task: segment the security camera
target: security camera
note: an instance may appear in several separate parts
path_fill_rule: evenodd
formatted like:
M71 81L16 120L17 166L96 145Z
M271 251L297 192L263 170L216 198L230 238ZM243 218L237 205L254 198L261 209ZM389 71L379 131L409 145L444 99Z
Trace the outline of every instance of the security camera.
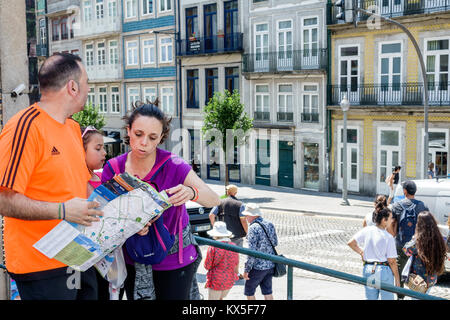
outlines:
M11 93L11 97L15 98L19 95L22 95L23 92L26 88L25 84L22 83L16 87Z

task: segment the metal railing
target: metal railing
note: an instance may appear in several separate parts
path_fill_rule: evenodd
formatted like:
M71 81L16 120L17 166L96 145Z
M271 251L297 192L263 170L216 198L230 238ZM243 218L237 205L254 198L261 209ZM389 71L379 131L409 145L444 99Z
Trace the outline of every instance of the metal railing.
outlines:
M327 63L328 49L316 48L318 49L302 50L290 50L269 52L251 53L243 55L243 73L260 72L277 72L290 71L313 70L326 69Z
M424 88L422 83L402 83L394 84L371 84L345 85L329 85L329 105L338 105L345 95L352 105L374 105L383 106L406 105L423 105L423 90ZM440 106L444 105L448 106L450 103L450 83L428 83L429 106Z
M209 36L199 37L192 37L188 39L181 39L179 42L177 55L180 56L192 55L205 54L222 53L239 51L243 51L243 33L234 33L230 34L226 34Z
M194 237L198 244L210 245L216 247L232 251L262 259L270 260L270 261L287 265L287 300L293 300L293 267L325 275L363 285L368 285L371 279L350 274L327 268L310 264L280 256L272 255L233 245L198 236L194 236ZM417 299L432 300L445 300L445 299L431 295L418 292L403 288L401 288L391 284L377 281L376 287L383 290L412 297Z
M388 18L418 14L427 14L435 12L444 12L450 10L450 0L358 0L357 3L358 7L370 11L372 11ZM327 24L329 25L345 23L344 21L336 19L336 15L342 10L332 4L327 4L328 9L327 12ZM364 21L368 19L369 15L359 12L357 15L359 21Z

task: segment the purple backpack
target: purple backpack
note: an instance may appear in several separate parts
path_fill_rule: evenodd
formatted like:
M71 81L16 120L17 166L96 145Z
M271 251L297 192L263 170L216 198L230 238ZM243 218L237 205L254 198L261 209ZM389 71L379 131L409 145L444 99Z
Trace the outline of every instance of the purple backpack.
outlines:
M162 215L150 226L149 231L146 235L142 236L135 234L126 240L125 245L126 250L129 256L132 260L141 264L150 265L160 263L166 257L168 252L172 247L175 241L175 236L170 234L163 222L163 217ZM157 185L151 181L165 164L170 160L171 155L169 155L157 164L155 164L150 173L150 178L146 182L152 185L159 192ZM117 158L113 158L106 163L115 174L120 173Z

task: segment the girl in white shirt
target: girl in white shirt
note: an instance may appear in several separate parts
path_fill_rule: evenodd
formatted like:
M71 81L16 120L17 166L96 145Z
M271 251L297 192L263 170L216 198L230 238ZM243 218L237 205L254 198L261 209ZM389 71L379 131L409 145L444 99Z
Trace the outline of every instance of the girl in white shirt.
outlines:
M374 218L375 226L369 226L359 231L352 237L348 243L351 249L360 254L364 263L363 273L363 277L367 278L367 286L365 286L366 298L369 300L378 300L379 296L383 300L394 300L394 294L380 289L380 282L394 284L394 280L396 286L400 286L400 281L396 259L397 255L394 237L386 231L386 226L392 221L392 213L389 208L384 207L374 211Z

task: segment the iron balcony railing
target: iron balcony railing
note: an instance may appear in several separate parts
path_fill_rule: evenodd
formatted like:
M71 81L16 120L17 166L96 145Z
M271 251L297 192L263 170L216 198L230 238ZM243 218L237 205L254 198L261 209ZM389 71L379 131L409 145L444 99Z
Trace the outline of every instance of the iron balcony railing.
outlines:
M357 3L358 7L381 15L389 18L417 14L426 14L436 12L444 12L450 10L450 0L358 0ZM327 22L329 25L343 23L344 21L336 19L336 15L340 12L341 9L330 4L327 4L328 8L327 12L328 12ZM364 21L368 19L369 15L358 13L358 21Z
M293 121L293 112L277 112L277 119L278 121L291 122Z
M268 254L253 250L198 236L193 236L199 245L208 245L224 249L242 254L272 261L272 262L281 263L287 266L287 300L293 300L293 267L325 275L363 285L366 285L374 287L387 291L412 297L417 299L434 300L445 300L445 299L431 295L418 292L403 288L387 283L380 281L371 277L367 278L358 276L327 268L291 259L277 255ZM337 297L338 299L343 297Z
M263 52L244 54L243 59L243 73L262 72L277 72L290 71L313 70L326 69L327 63L328 50L320 48L321 49L299 50L269 52Z
M270 121L270 112L256 111L254 111L254 120L261 121Z
M319 122L319 113L302 113L301 116L301 121L304 122L309 122L314 123Z
M401 105L399 106L423 105L423 84L419 83L400 83L396 84L365 84L345 86L346 85L329 85L328 96L329 105L338 105L346 95L351 105L388 106ZM439 83L428 83L428 100L430 106L450 106L450 82L443 82Z
M178 46L178 56L184 56L204 54L222 53L239 51L243 51L243 33L233 33L231 34L216 35L205 37L192 37L187 39L183 39L179 41Z
M41 57L47 57L48 55L48 49L47 45L38 44L37 46L36 44L36 56Z

